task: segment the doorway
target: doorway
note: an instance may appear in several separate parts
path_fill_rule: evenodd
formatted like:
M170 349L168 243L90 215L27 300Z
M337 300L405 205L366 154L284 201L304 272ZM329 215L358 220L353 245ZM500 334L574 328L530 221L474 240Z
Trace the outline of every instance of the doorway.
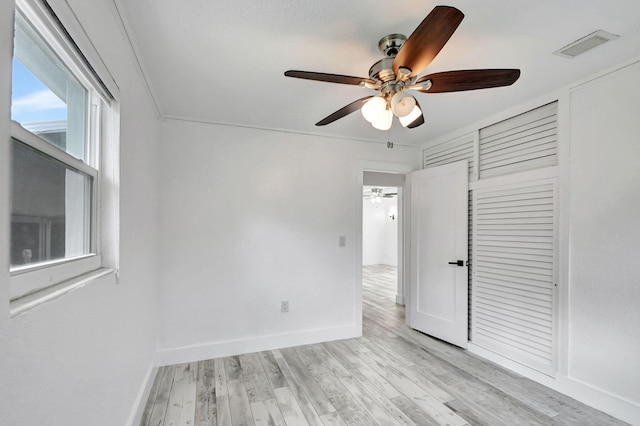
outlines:
M399 250L398 243L399 223L398 210L398 186L363 185L362 216L362 269L363 283L378 291L386 293L393 292L393 300L403 299L398 281L398 256Z
M360 246L361 260L360 265L361 281L361 289L365 279L371 279L378 280L394 303L404 306L405 300L406 257L405 252L404 204L405 176L406 171L381 172L364 170L362 177L361 224L360 229L361 233Z
M371 239L365 226L368 219L365 215L367 210L371 210L366 203L383 205L384 201L372 203L366 199L373 196L374 191L384 199L385 194L392 198L393 189L397 189L397 263L396 300L390 299L389 303L403 305L402 316L410 327L462 347L466 346L468 335L467 319L468 297L466 266L468 244L467 240L468 222L468 189L467 164L462 162L446 166L441 166L406 174L397 173L363 172L359 233L359 275L358 298L363 301L362 292L372 295L369 277L368 264L384 265L388 261L369 258L365 251ZM360 311L356 318L362 318L362 304L358 304L355 309ZM393 291L393 287L388 287L387 293Z

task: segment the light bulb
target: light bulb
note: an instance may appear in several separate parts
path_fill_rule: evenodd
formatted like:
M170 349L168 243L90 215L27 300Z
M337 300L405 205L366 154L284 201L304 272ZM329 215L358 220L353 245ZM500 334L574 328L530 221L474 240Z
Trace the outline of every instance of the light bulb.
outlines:
M386 109L381 112L376 120L371 123L373 127L379 130L388 130L392 127L393 114L391 110Z
M381 112L382 111L386 110L386 103L385 99L380 96L375 96L364 103L361 109L361 112L363 116L368 122L372 123L377 120Z
M416 104L416 101L414 97L406 93L402 92L396 92L392 97L390 102L392 111L398 118L404 117L411 113Z
M418 106L419 105L415 105L412 110L409 114L403 117L400 117L399 120L402 126L406 127L415 121L422 113L422 112Z

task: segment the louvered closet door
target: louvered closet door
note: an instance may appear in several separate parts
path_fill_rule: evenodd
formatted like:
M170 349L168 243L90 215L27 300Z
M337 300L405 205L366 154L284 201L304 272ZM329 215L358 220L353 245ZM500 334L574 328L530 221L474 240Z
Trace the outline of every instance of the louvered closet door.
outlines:
M554 368L554 343L555 325L554 311L556 264L556 185L554 180L474 190L474 242L473 343L542 372L551 373Z
M528 170L553 166L557 165L557 101L484 128L480 130L479 175L481 179L489 177L503 175Z
M475 177L474 148L474 139L473 135L466 135L466 136L445 142L423 150L423 168L427 168L449 164L462 160L466 160L469 162L468 175L471 178Z

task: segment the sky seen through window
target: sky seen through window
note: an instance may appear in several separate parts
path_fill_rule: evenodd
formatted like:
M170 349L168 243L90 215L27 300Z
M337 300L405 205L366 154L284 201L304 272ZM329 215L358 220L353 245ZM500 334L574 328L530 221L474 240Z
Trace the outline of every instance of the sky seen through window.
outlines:
M67 120L67 105L18 61L14 57L13 62L12 87L12 101L11 116L12 120L25 124L40 122Z

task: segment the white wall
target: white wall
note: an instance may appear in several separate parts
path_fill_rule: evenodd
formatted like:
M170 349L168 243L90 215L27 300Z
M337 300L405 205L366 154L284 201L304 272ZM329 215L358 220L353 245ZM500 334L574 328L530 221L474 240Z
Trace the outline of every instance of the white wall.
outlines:
M161 326L159 363L177 361L355 335L359 333L356 306L360 305L356 283L356 223L362 197L361 160L404 163L417 167L418 153L417 149L397 146L391 151L385 145L236 127L168 120L163 125L162 154L161 225L162 231ZM281 300L290 301L290 313L280 314ZM339 248L339 236L346 236L346 247Z
M570 215L569 364L570 377L608 392L627 398L640 406L640 87L640 64L633 65L580 87L571 93L571 125L570 204Z
M156 346L157 333L156 314L156 289L158 214L158 170L157 160L158 120L153 112L113 9L113 2L106 0L87 2L72 0L70 4L116 80L121 90L121 246L121 281L117 285L112 275L18 317L9 319L8 237L9 233L9 143L9 112L13 1L0 1L0 242L0 308L0 424L16 426L47 425L109 426L126 424L150 370ZM50 1L55 8L59 0Z
M389 211L393 208L397 213L397 198L383 198L381 204L373 204L366 197L363 201L363 265L374 265L381 264L397 266L398 256L398 221L396 212L396 218L392 220L389 216Z

